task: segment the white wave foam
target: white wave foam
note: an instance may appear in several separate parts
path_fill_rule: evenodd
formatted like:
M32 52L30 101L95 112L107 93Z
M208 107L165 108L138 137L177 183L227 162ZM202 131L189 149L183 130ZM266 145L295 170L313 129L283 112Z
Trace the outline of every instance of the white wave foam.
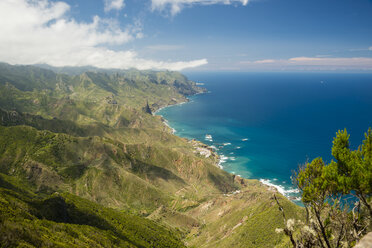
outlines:
M170 126L167 120L164 120L163 122L166 126L172 130L172 134L175 134L176 132L176 130Z
M226 162L229 158L226 156L222 154L219 154L220 157L219 158L218 167L222 169L223 169L223 168L222 164Z
M285 187L280 185L274 184L268 179L260 179L259 181L264 184L268 186L276 188L279 193L287 197L290 195L288 194L295 194L299 193L299 190L293 188L285 189Z
M217 166L221 169L223 169L222 162L221 160L220 160L217 165L219 165Z
M242 147L237 146L236 149L240 149Z
M170 126L168 122L163 116L164 115L156 114L160 111L168 107L170 107L184 104L189 102L190 101L186 101L178 103L172 105L168 105L160 108L154 112L153 111L153 115L157 115L162 117L164 119L163 123L172 130L172 134L175 134L176 132L176 130Z
M242 141L248 141L250 139L246 138L243 138Z
M153 111L153 115L157 115L158 112L167 107L167 106L163 107L162 107L158 109L154 112ZM162 115L158 115L162 117L164 116Z
M299 190L297 189L292 189L294 188L290 189L289 189L284 192L288 193L299 193Z
M221 155L220 158L221 161L226 162L229 158L227 156L223 155Z
M158 112L168 107L172 107L185 104L186 103L191 102L188 100L186 101L185 101L178 103L169 105L162 107L161 107L152 113L153 115L157 115ZM162 115L158 115L160 116L164 117Z
M213 142L213 138L212 135L206 134L205 136L205 140L212 142Z
M218 149L216 146L212 145L210 147L215 150L217 151Z
M231 145L231 143L223 143L224 147L225 146Z

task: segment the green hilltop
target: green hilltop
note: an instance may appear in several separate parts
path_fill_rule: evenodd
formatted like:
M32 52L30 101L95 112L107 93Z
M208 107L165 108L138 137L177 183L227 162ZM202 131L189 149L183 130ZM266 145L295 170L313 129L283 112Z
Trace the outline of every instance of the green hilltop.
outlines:
M5 247L19 246L24 247L181 247L288 247L289 239L285 234L275 232L276 228L285 226L273 196L277 192L255 180L247 180L223 171L217 165L219 155L205 156L198 152L201 148L208 149L203 143L174 136L161 117L151 114L162 107L187 101L187 96L206 91L179 73L130 70L104 70L93 68L60 68L28 66L14 66L0 62L0 217L1 245ZM303 219L305 210L277 194L289 218Z

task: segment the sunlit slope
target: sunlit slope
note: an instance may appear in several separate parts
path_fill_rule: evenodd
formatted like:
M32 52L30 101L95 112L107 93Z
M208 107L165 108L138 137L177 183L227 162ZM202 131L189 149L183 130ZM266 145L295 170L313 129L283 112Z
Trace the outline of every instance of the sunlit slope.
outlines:
M152 115L152 111L164 106L186 101L186 96L205 91L179 73L168 72L101 70L85 71L81 68L76 68L76 73L70 73L74 68L64 69L53 68L60 73L31 66L12 66L0 63L0 172L12 179L24 182L30 192L17 191L18 197L29 197L29 193L42 199L74 199L91 201L104 208L111 207L120 211L127 211L136 216L153 220L179 236L188 245L198 247L229 247L233 246L250 247L270 247L274 245L285 246L288 242L284 235L275 233L275 229L284 225L273 199L274 192L256 181L241 179L220 169L217 165L219 157L213 153L207 157L198 152L198 148L209 149L201 143L174 136L160 117ZM301 210L282 196L283 203L290 211L289 216L302 215ZM104 246L111 246L110 239L103 233ZM16 212L17 218L25 214ZM88 233L81 231L81 238ZM125 241L117 246L128 245ZM121 237L113 234L114 239Z

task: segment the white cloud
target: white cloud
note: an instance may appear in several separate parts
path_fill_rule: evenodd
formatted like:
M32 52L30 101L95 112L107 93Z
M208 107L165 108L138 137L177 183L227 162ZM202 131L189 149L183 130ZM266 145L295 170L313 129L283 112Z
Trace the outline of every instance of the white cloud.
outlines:
M247 60L245 61L240 61L237 66L242 70L247 69L263 69L288 70L372 70L372 57L353 57L349 58L343 57L334 58L328 57L295 57L288 59L266 59L254 61Z
M200 5L204 5L223 4L228 5L236 3L239 3L245 6L246 5L248 4L249 0L151 0L152 2L152 9L154 10L158 10L162 11L168 8L170 9L170 11L171 15L175 15L180 12L183 7L185 6Z
M368 50L372 51L372 46L370 47L369 48Z
M289 63L292 63L298 65L306 65L327 66L334 66L353 67L368 67L372 68L372 58L365 57L339 58L325 58L303 57L296 57L288 60Z
M129 25L123 31L115 21L105 19L95 16L91 23L83 23L67 17L70 9L69 5L63 2L52 2L48 0L0 0L0 61L16 64L27 64L46 63L55 66L79 66L90 65L103 68L114 68L125 69L129 68L148 69L158 69L181 70L186 68L199 66L208 63L205 59L186 62L167 62L148 60L139 57L135 51L114 51L108 47L122 45L133 40L137 37L143 36L141 28L138 24Z
M104 0L104 11L107 12L111 11L112 10L120 10L125 7L125 5L124 0Z
M276 63L275 62L275 60L271 59L263 59L265 60L260 60L254 61L254 63L259 64Z

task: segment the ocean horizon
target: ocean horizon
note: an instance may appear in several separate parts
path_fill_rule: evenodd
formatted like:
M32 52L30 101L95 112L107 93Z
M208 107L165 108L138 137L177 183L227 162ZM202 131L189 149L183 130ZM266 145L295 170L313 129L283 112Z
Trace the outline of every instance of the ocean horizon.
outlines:
M189 79L202 84L208 91L208 93L191 96L188 103L170 106L159 110L156 114L164 117L167 123L178 136L191 139L196 139L214 148L221 158L220 165L225 171L250 179L258 179L263 183L277 188L279 192L295 201L299 201L298 194L291 182L291 174L300 166L317 157L321 157L328 163L332 160L331 151L333 138L338 130L342 130L346 128L350 135L350 141L352 149L357 149L364 138L364 134L372 124L372 74L364 73L272 73L194 72L186 74Z

